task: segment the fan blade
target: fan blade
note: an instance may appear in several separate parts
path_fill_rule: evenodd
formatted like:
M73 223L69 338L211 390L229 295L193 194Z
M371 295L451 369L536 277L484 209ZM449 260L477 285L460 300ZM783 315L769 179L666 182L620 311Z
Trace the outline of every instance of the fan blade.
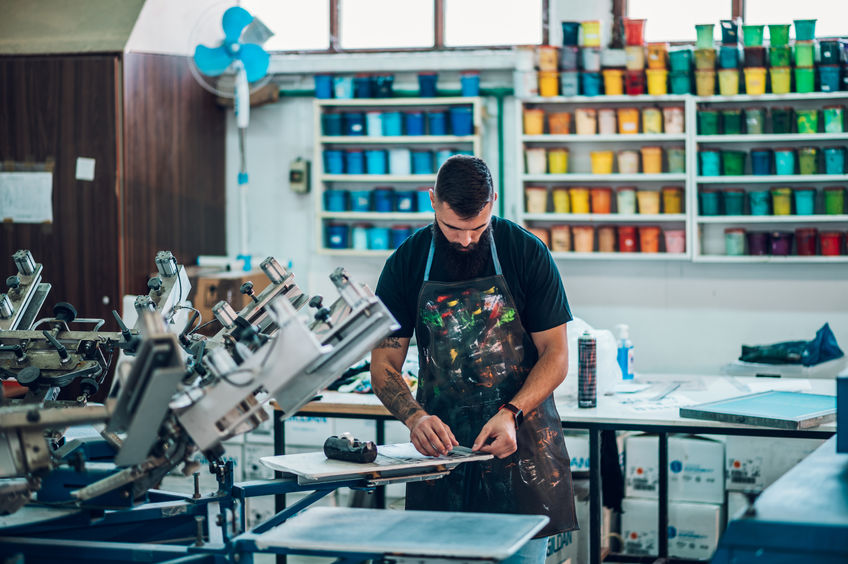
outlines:
M247 10L238 6L234 6L226 10L223 16L222 22L222 26L225 33L227 43L232 43L238 41L244 28L252 22L254 18Z
M268 70L270 58L269 54L261 47L255 44L246 43L240 46L238 54L239 59L243 62L247 76L248 82L254 82L264 77Z
M233 59L225 47L221 46L214 48L210 48L203 45L198 45L195 50L194 59L196 65L198 69L202 73L209 76L218 76L225 72L232 62Z

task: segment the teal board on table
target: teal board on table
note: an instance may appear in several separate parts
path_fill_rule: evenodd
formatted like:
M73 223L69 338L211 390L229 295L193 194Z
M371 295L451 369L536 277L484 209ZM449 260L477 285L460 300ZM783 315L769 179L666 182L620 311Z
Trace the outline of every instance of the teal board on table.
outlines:
M810 428L835 419L836 409L836 396L782 391L769 391L680 408L680 417L686 417L789 429L801 429Z

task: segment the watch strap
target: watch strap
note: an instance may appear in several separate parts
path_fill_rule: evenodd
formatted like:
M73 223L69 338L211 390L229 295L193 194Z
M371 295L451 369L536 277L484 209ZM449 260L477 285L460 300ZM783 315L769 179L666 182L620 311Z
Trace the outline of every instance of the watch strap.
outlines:
M516 428L520 426L523 421L524 417L523 411L512 403L507 402L500 407L499 410L505 410L509 411L513 414Z

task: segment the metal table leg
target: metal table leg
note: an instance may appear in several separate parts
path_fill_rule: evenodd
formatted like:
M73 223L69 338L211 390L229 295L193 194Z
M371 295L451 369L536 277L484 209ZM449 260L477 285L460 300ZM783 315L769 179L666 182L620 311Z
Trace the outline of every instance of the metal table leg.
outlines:
M379 418L375 420L376 426L376 442L379 446L385 444L385 421ZM375 504L377 508L386 508L386 486L380 486L375 489Z
M601 522L602 500L601 502L600 430L592 427L589 431L589 467L590 489L589 501L590 507L590 518L589 531L590 539L589 562L593 564L598 564L602 561L601 554L601 537L602 533Z
M274 409L273 413L274 421L273 430L274 452L275 456L285 454L285 424L282 416L282 412ZM275 514L284 510L286 506L285 494L277 494L274 496ZM286 564L287 560L286 555L277 554L276 557L276 564ZM282 472L275 471L274 475L277 480L282 479Z
M659 476L658 489L658 552L660 560L668 557L668 434L661 431L658 435L659 452L658 453Z

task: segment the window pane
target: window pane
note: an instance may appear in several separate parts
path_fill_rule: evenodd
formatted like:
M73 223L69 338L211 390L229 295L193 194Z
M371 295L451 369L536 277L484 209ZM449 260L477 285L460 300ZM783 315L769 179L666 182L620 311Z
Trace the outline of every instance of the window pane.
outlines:
M329 1L286 0L242 0L241 5L253 15L259 18L274 34L263 46L269 51L314 50L325 50L329 48Z
M628 0L628 17L639 19L647 19L645 30L646 41L695 41L696 37L695 24L716 23L715 32L718 39L720 32L719 20L730 19L732 14L732 0L710 0L669 2L668 0Z
M340 31L341 47L345 49L357 49L411 47L432 47L434 43L434 0L340 0Z
M815 31L817 37L840 36L848 35L848 27L846 23L848 19L848 3L844 0L805 0L801 2L786 0L746 0L746 11L745 15L746 23L755 24L792 24L794 19L817 19ZM794 24L790 29L790 36L795 36Z
M445 42L446 46L503 45L515 45L540 44L542 39L542 0L524 0L520 2L513 0L445 0Z

